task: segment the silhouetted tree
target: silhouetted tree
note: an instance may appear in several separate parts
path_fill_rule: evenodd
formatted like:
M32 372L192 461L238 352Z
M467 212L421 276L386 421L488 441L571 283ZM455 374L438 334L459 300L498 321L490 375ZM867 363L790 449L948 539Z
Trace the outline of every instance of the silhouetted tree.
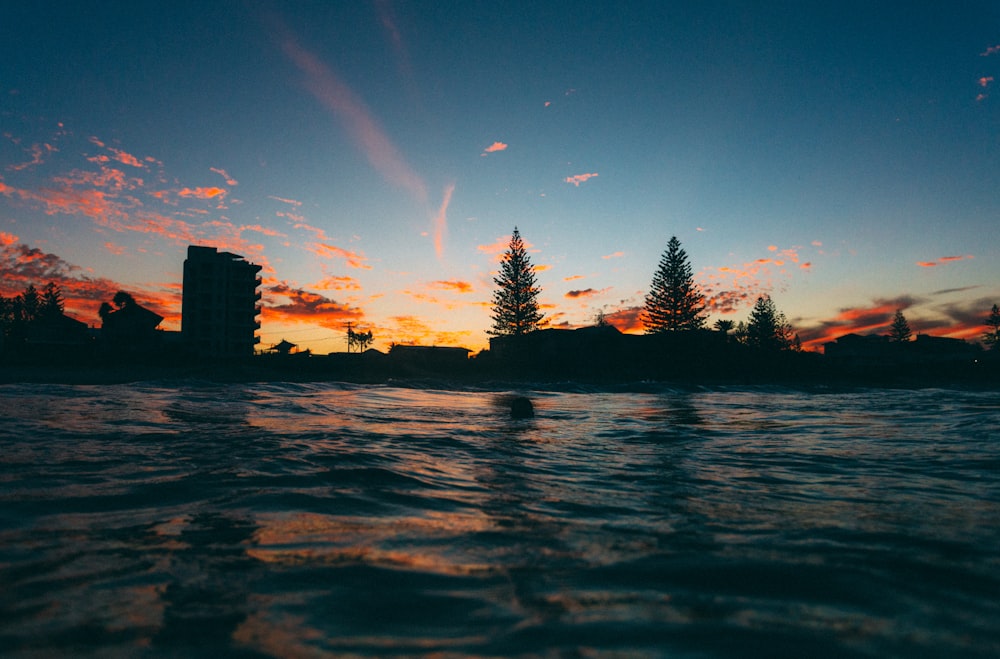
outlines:
M766 351L786 350L795 349L800 343L797 336L793 332L784 315L778 311L774 303L768 295L763 295L758 297L747 324L745 343L751 347Z
M348 345L348 353L354 347L358 348L358 352L364 352L374 339L371 330L364 332L355 332L349 324L348 327L347 337Z
M907 321L901 310L897 309L894 318L890 327L889 338L890 342L898 343L909 342L912 336L912 333Z
M493 293L493 325L488 334L495 336L519 336L538 329L543 317L539 310L537 299L540 291L537 285L534 272L517 227L514 227L508 248L500 262L500 273L493 279L498 288Z
M609 323L603 310L598 310L594 317L594 325L598 327L608 327Z
M98 314L102 321L102 323L106 322L108 317L113 311L113 307L107 302L103 302L98 310Z
M676 237L672 237L661 259L658 269L654 275L650 291L646 297L643 320L647 333L659 333L669 331L699 329L705 322L704 312L705 304L704 296L699 292L693 280L692 270L685 251L680 247L680 242Z
M33 284L29 284L28 286L20 296L20 303L21 321L28 323L37 319L41 306L41 297Z
M985 323L989 330L983 334L983 342L989 350L996 351L1000 351L1000 309L997 304L994 304L990 314L986 320Z
M45 287L42 294L40 304L39 317L48 320L57 318L63 314L64 306L60 288L51 281Z
M715 329L722 333L722 334L728 338L728 332L734 328L734 322L731 320L722 319L718 319L714 324Z
M112 300L113 304L120 310L126 307L135 305L137 304L132 295L125 291L118 291L114 296Z

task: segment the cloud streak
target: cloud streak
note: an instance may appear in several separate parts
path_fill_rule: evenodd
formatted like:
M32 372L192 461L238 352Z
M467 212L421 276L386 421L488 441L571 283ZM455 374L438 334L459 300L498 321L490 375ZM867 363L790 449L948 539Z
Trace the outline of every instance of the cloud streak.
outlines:
M957 261L974 259L974 255L966 255L962 256L945 256L933 261L918 261L916 265L926 268L931 268Z
M336 117L376 171L380 173L386 181L407 190L423 203L427 202L428 196L424 182L412 169L389 138L360 97L327 65L313 53L301 46L290 30L280 23L276 31L281 34L280 48L304 77L305 88L328 110Z

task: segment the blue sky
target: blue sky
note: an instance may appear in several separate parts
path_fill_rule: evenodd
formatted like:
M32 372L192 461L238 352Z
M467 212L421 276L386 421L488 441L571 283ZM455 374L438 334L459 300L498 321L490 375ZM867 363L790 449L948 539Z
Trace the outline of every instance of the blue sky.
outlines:
M69 313L94 324L98 305L123 288L165 316L164 327L179 329L181 267L188 243L225 247L265 266L262 346L287 339L321 353L344 349L344 322L372 330L379 349L397 341L484 348L497 258L515 224L529 245L551 326L581 327L602 311L623 330L640 331L638 312L668 238L677 235L711 304L711 319L744 320L757 295L770 294L809 347L849 331L884 332L898 307L918 332L973 338L1000 291L997 226L1000 215L1000 8L994 3L590 3L257 2L143 3L127 8L39 2L8 7L0 33L0 245L4 296L55 279L67 294Z

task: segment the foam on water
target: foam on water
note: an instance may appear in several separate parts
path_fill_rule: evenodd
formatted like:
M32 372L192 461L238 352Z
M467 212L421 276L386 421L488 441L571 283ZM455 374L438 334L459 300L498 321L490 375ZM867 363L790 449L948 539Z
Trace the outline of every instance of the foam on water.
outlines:
M316 384L217 384L189 381L110 386L6 385L0 389L0 640L5 656L440 655L885 656L996 656L1000 651L1000 524L1000 395L990 392L923 390L796 391L774 388L675 389L648 383L607 391L568 383L543 390ZM509 400L526 394L535 406L534 418L511 419Z

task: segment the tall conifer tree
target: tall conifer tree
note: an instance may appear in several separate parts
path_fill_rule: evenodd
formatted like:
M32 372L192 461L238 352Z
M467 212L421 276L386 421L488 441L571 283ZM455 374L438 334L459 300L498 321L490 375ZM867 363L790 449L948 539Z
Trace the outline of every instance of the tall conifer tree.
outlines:
M901 343L911 341L912 333L907 321L901 310L897 309L894 318L890 327L889 337L889 341Z
M539 310L537 298L540 292L536 281L535 274L517 227L514 227L508 248L500 262L500 271L494 282L498 286L493 295L493 325L488 334L495 336L520 336L537 329L543 317Z
M798 337L793 332L783 313L779 311L770 296L762 295L757 298L755 305L751 312L746 328L745 343L754 348L764 351L787 350L796 349L799 344Z
M697 329L701 328L705 321L704 311L705 300L693 281L692 269L688 261L687 254L680 246L680 242L676 237L672 237L661 259L658 269L654 275L649 293L646 297L643 318L647 333L660 333L668 331Z

